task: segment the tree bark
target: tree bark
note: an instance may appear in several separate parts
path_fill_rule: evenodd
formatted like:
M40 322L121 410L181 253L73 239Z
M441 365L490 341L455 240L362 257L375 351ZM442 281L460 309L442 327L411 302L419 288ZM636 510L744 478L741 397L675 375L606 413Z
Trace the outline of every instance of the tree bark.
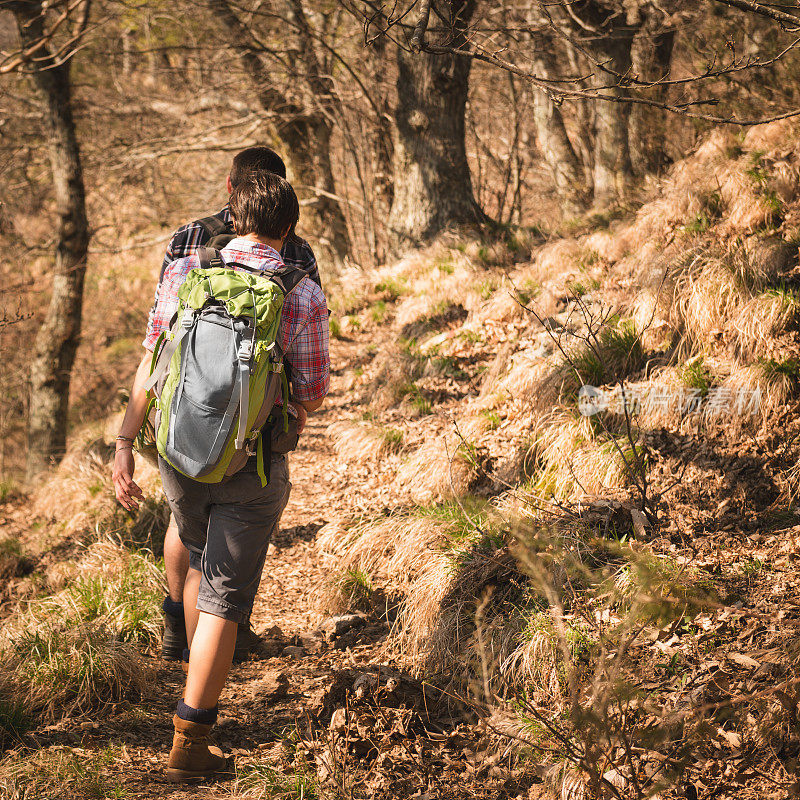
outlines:
M667 112L638 104L631 109L629 137L631 160L634 171L638 176L662 170L668 163L665 134L667 127L665 123ZM650 18L634 42L632 52L633 71L640 79L655 81L669 76L675 35L675 29L657 29L658 21ZM646 96L662 101L666 99L667 87L657 86L643 92Z
M616 101L602 101L597 103L595 129L594 188L594 204L596 208L602 208L625 197L633 177L633 169L630 156L629 135L630 103L624 101L630 92L615 79L611 77L603 93L620 98ZM631 70L631 47L633 39L633 30L621 26L595 43L595 50L599 58L619 75L626 75Z
M277 89L260 55L261 47L226 0L207 0L210 10L229 32L228 43L238 55L244 69L251 79L263 110L275 113L274 131L285 146L291 181L298 183L298 194L307 196L302 211L304 223L318 238L325 256L336 264L341 264L350 250L350 240L345 217L337 197L330 155L330 144L332 133L332 117L320 109L305 109L292 102Z
M471 61L467 57L449 54L416 53L397 47L397 107L395 112L394 195L388 223L390 243L395 251L430 240L445 229L477 223L484 218L474 197L465 144L465 117ZM450 21L449 46L466 47L465 29L475 9L475 0L443 0L439 5L439 13Z
M562 3L548 4L548 17L560 27L571 48L581 51L592 72L592 84L601 88L604 95L616 99L595 102L593 169L593 202L595 208L601 209L624 197L633 177L629 143L630 104L626 100L630 94L627 84L631 70L631 50L634 38L641 23L638 5L612 0L572 0Z
M589 193L584 182L582 166L568 136L560 108L544 90L534 90L534 120L539 148L545 161L552 172L555 190L560 202L565 216L573 216L585 209ZM553 49L553 42L545 37L536 36L533 41L533 65L536 73L547 79L556 79L559 75L552 55Z
M20 2L11 4L23 48L32 48L36 66L32 78L45 106L45 126L57 213L55 261L51 298L45 319L35 339L30 376L30 401L28 423L27 474L32 478L65 453L71 375L81 330L82 306L87 251L90 237L86 209L82 167L71 102L70 62L58 63L49 48L44 31L44 10L42 2Z

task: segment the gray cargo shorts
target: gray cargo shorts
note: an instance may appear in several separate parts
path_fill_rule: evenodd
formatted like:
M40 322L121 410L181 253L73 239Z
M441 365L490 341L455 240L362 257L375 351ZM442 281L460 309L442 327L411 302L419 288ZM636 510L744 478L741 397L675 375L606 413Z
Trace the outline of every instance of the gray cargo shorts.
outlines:
M202 573L197 604L198 610L238 623L247 623L258 588L269 543L289 498L291 488L286 455L274 455L271 461L268 486L262 487L258 474L251 471L240 471L224 483L206 484L187 478L159 457L159 465L164 491L177 524L180 537L190 554L190 568Z

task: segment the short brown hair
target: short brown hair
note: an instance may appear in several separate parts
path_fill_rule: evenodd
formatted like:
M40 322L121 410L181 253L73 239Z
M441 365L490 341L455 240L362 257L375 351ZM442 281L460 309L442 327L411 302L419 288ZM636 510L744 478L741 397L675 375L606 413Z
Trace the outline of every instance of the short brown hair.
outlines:
M253 233L263 238L280 239L293 230L299 218L299 205L297 197L291 185L283 178L271 172L251 172L233 190L230 197L230 207L235 229L238 235L247 235Z
M271 172L285 179L287 174L285 164L279 155L269 147L263 146L255 146L241 151L234 157L230 174L231 186L235 187L240 184L247 174L254 172Z

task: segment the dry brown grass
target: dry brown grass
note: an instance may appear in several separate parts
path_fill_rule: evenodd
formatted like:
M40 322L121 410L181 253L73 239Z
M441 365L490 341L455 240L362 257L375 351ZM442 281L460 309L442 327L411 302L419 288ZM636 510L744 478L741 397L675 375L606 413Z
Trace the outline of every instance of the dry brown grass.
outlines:
M512 400L530 404L541 410L552 409L558 401L564 386L570 379L569 374L551 359L544 358L535 350L527 350L513 354L507 373L501 378L493 388L487 383L481 391L506 393Z
M744 302L738 312L730 322L729 327L731 337L735 342L737 351L742 358L748 359L761 355L769 355L775 338L795 326L800 316L800 298L795 291L781 290L769 290Z
M454 683L464 685L481 671L481 659L494 669L502 663L513 649L517 630L508 616L508 607L503 604L504 595L517 591L507 579L517 571L514 559L503 548L480 546L480 536L474 535L452 552L441 554L427 563L402 604L386 650L415 671L442 674Z
M357 570L382 582L391 593L405 593L425 565L446 542L447 526L442 524L434 517L417 515L411 516L400 514L345 526L340 522L327 524L320 532L317 539L317 546L326 563L333 563L338 571Z
M669 310L672 327L681 332L690 350L687 355L707 347L710 342L720 339L728 323L738 312L745 298L730 267L719 258L701 251L686 259L686 263L679 263L674 269L673 275L674 287Z
M22 547L18 539L11 536L0 539L0 580L7 580L20 574L26 565L27 560Z
M123 700L141 697L151 676L134 644L152 644L160 640L162 622L160 604L164 591L164 578L148 554L135 553L110 540L93 543L74 567L69 584L57 594L33 601L5 619L0 638L0 654L5 670L0 679L0 700L18 705L46 721L106 710Z
M396 483L399 490L419 506L467 495L478 474L477 454L472 445L453 433L448 433L428 440L411 455L399 469Z
M551 631L542 627L524 631L521 642L500 665L500 671L505 681L512 685L520 686L527 684L535 687L535 691L552 702L558 702L564 696L558 672L559 654L557 642Z
M609 441L607 436L598 437L589 418L572 416L568 413L556 412L541 419L533 437L533 445L527 460L536 465L533 476L524 489L535 497L545 500L574 500L609 492L624 486L627 482L626 465L619 449L630 459L630 446L623 436L617 439L619 450Z
M398 404L420 373L420 364L410 353L408 349L399 345L387 345L375 359L370 368L369 378L365 388L364 398L375 411L383 411Z
M387 653L416 672L454 670L461 681L475 665L466 663L475 632L474 618L475 600L485 587L513 571L513 559L496 544L487 547L483 538L503 522L491 508L446 504L414 510L410 513L353 523L338 523L327 526L320 533L317 543L326 562L334 564L339 574L360 574L390 595L403 598L386 647ZM506 657L513 644L514 632L498 618L487 645L495 658ZM324 606L341 608L341 582L335 582Z
M392 454L402 451L404 442L401 430L366 421L343 421L331 424L327 431L332 440L333 446L338 458L349 463L357 463L362 464L376 461Z
M705 415L710 422L723 420L733 429L767 419L797 396L800 369L796 361L790 360L768 360L746 366L734 368L719 386L729 393L730 409L708 410Z
M69 626L57 625L54 620L52 624L21 633L2 644L4 672L0 680L0 698L8 703L20 705L41 719L47 721L109 710L126 699L140 699L153 677L133 645L118 640L111 631L101 625L86 624Z
M115 415L101 425L91 426L71 438L67 454L57 469L33 492L33 514L58 522L58 536L85 538L98 533L124 532L136 540L149 545L163 538L168 519L168 511L163 497L158 470L145 458L137 454L135 478L147 498L134 518L128 518L116 501L110 478L113 452L113 433L109 434L107 429L114 431L119 420Z

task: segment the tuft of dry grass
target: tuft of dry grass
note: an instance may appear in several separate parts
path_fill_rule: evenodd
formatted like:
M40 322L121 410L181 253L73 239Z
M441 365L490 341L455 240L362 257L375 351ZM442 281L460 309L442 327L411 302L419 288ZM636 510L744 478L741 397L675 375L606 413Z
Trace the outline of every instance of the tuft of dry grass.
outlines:
M458 546L429 560L401 604L398 616L387 644L387 651L417 672L445 674L452 682L464 684L481 671L481 665L477 661L481 655L492 666L500 665L513 648L516 627L508 617L507 598L519 594L519 586L509 579L517 574L515 560L503 546L503 535L499 530L476 531ZM476 621L476 610L481 610L480 619Z
M275 764L263 759L241 762L237 758L236 769L236 778L231 790L235 797L264 799L265 798L280 798L280 800L316 800L321 794L316 778L310 772L293 770L293 774L287 775L276 768Z
M54 746L45 749L29 751L17 751L0 762L0 800L60 800L67 792L73 797L95 800L130 797L118 772L118 765L121 754L117 747L108 747L101 750L82 750L78 752L70 747Z
M421 361L413 356L408 347L396 345L384 348L373 363L369 382L366 388L365 396L373 410L382 411L395 406L409 393L409 389L421 375L422 367Z
M113 534L156 551L161 547L169 518L169 510L161 488L160 476L156 467L140 454L136 454L136 481L141 486L146 498L135 515L129 516L116 501L110 477L113 446L108 444L106 436L94 429L88 429L71 440L67 454L55 472L37 488L33 495L33 513L58 523L58 537L84 540L98 534ZM115 430L115 418L110 418L107 426Z
M413 502L422 505L466 496L478 475L480 467L480 457L475 447L467 441L454 434L447 434L427 440L399 469L397 479L397 487L411 498Z
M126 700L136 700L142 697L152 677L134 646L118 640L112 631L100 624L63 625L63 621L52 619L11 636L5 636L0 648L5 671L0 679L0 701L18 704L45 722L108 710Z
M329 426L328 433L332 440L334 449L338 458L349 463L357 463L361 464L375 461L402 450L404 443L404 433L398 429L365 421L340 421Z
M544 501L574 499L599 494L622 487L627 483L626 464L620 449L630 464L633 460L629 443L622 437L618 439L619 450L611 442L598 439L590 419L586 417L577 417L566 412L556 412L541 419L533 437L531 450L526 460L533 465L533 474L529 482L521 489L522 493Z
M735 341L736 348L741 357L748 359L768 352L775 337L796 325L800 315L800 296L796 291L782 288L774 288L757 295L743 303L738 312L730 322L731 336Z
M21 572L25 570L27 561L21 543L15 537L5 537L0 540L0 580L6 580L10 578L18 576Z
M671 326L681 332L691 349L701 351L708 343L720 338L729 320L734 317L742 303L743 297L738 281L729 266L719 258L707 252L699 252L676 264L671 277L674 285L669 311Z
M706 410L705 415L708 420L719 419L724 415L727 422L732 425L731 430L735 430L753 420L760 421L768 418L797 395L800 384L800 363L793 358L786 359L764 359L750 365L734 368L720 385L720 389L726 393L725 398L728 402L726 406Z
M454 680L463 680L475 666L466 662L476 635L474 616L476 599L488 585L507 585L508 575L515 573L514 560L504 547L503 521L489 505L467 500L463 505L452 503L416 508L411 512L351 524L335 523L320 531L317 543L326 562L333 562L343 576L358 576L359 586L380 586L387 595L402 597L396 620L387 643L387 653L417 671L452 671ZM513 647L514 628L496 614L485 621L491 632L487 640L493 659L505 658ZM340 578L331 588L324 605L341 609L349 591L342 592L343 582Z
M160 605L164 590L163 576L148 554L134 553L109 540L92 544L75 568L74 578L67 587L56 594L33 602L7 619L0 635L0 658L7 669L0 678L0 702L19 706L45 720L53 720L107 709L124 700L140 698L150 677L135 644L155 644L161 637Z
M151 645L160 641L162 624L161 605L166 586L163 574L149 553L132 551L109 540L91 544L78 564L76 579L68 588L32 608L46 615L52 613L85 620L102 622L119 640Z

